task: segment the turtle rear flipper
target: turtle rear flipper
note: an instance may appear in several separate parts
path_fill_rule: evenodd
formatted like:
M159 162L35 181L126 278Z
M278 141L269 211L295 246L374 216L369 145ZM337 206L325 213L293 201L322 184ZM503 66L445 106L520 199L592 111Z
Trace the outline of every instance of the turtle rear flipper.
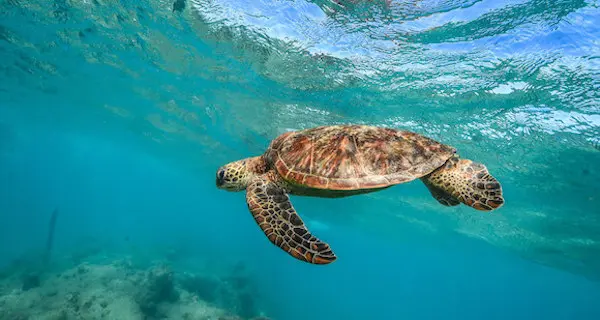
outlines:
M485 165L468 160L455 157L448 160L446 164L422 179L434 197L441 203L445 205L452 205L459 201L478 210L489 211L499 208L504 204L504 200L500 183L490 174Z
M291 204L288 194L275 181L276 173L269 172L254 178L247 187L246 196L247 205L255 220L270 241L292 256L300 260L314 264L328 264L336 260L336 256L328 244L320 240L311 234Z

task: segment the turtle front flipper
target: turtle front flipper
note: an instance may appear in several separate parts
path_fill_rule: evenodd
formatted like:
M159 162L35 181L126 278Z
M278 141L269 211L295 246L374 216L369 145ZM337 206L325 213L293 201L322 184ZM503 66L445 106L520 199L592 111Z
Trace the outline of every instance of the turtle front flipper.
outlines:
M336 260L336 256L328 245L311 234L293 207L285 190L276 183L272 172L254 178L247 187L246 196L247 205L255 220L270 241L297 259L314 264L328 264Z
M504 204L504 200L500 183L490 174L485 165L468 160L455 157L447 161L445 165L436 170L427 176L423 177L422 180L428 188L432 195L441 203L448 206L457 205L459 201L478 210L489 211L499 208Z
M433 197L441 204L447 206L455 206L460 204L460 201L452 196L452 195L446 192L440 188L432 184L429 179L425 179L421 180L423 181L425 185L428 189Z

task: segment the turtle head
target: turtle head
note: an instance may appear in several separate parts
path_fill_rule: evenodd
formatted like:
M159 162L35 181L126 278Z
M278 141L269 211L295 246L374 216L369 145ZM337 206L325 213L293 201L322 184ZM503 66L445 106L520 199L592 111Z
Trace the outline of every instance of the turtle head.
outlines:
M262 174L264 170L260 170L264 167L263 162L261 157L251 157L226 164L219 168L216 173L216 185L219 189L223 189L229 191L240 191L245 189L253 177L259 174Z

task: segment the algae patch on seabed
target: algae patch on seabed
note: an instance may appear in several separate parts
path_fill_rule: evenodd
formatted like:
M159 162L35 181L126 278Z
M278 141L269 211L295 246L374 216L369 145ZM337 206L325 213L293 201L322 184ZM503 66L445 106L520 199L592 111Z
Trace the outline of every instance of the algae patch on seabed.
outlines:
M0 320L29 319L51 320L68 319L115 319L144 320L148 319L221 320L268 319L258 314L253 318L244 317L219 306L219 303L203 300L196 292L223 291L224 280L216 280L212 282L200 281L201 275L185 275L180 281L171 267L161 264L145 269L135 268L128 260L117 260L95 264L83 263L59 273L46 273L35 279L26 279L21 276L14 274L0 280ZM239 294L238 304L243 304L243 294ZM24 287L24 282L32 282L36 284ZM202 288L197 285L210 285L212 288Z

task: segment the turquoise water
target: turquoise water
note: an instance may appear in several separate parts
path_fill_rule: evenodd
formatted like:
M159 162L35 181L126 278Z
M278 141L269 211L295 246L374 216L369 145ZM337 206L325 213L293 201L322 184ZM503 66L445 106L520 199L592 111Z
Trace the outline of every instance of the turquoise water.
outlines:
M273 319L600 319L600 305L600 7L600 1L489 0L293 1L186 0L175 1L39 0L0 0L0 267L21 269L44 250L51 212L58 208L51 263L44 272L51 274L85 261L101 263L127 257L142 265L167 259L177 275L188 272L216 275L240 263L246 267L256 310ZM373 194L341 199L292 197L292 202L313 233L330 244L340 258L329 266L315 266L296 261L268 242L248 212L243 193L229 193L215 188L215 170L224 163L262 153L272 138L286 131L339 123L365 123L412 130L456 147L463 156L484 163L503 185L506 205L492 213L439 205L418 180ZM0 303L1 319L10 319L11 305Z

